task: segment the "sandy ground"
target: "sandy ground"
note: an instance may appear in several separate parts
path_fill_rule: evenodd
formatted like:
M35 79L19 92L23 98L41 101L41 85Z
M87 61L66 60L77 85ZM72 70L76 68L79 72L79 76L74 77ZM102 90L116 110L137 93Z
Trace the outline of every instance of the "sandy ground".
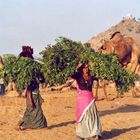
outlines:
M23 114L25 109L25 98L17 97L8 97L6 96L0 97L0 140L75 140L75 126L76 124L74 120L76 94L76 90L70 90L61 92L51 92L46 89L41 90L41 94L44 100L44 102L42 106L43 110L48 122L48 129L29 130L21 131L16 131L16 124ZM140 140L140 98L133 98L131 93L126 93L123 98L119 98L112 100L114 101L109 101L103 100L102 89L99 89L99 101L96 102L99 113L103 131L103 140ZM116 96L116 91L112 88L108 88L109 97L112 99Z

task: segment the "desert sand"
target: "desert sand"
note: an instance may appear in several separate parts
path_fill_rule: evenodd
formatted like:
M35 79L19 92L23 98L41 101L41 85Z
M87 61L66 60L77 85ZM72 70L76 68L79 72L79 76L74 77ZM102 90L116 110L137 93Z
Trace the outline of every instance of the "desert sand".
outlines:
M61 92L51 91L47 89L41 89L40 93L44 100L42 107L45 116L46 116L48 123L48 128L34 130L30 130L18 131L15 129L18 121L22 116L25 110L26 105L25 98L21 97L17 97L1 96L0 99L0 140L75 140L75 124L76 126L75 117L75 108L76 94L76 90L68 90ZM123 98L116 98L116 92L114 88L108 87L109 98L115 99L111 101L107 101L103 99L104 97L102 89L99 89L99 99L96 103L99 113L102 126L103 134L103 140L140 140L140 98L133 98L131 93L125 93Z

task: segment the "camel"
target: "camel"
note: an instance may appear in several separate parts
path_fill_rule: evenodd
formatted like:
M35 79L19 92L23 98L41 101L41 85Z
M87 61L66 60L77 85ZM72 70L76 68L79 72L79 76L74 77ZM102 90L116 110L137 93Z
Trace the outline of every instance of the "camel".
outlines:
M123 37L120 32L115 32L112 36L110 40L109 41L105 41L105 42L98 50L99 52L106 53L113 53L118 55L120 62L122 65L131 71L135 73L140 61L140 48L135 42L133 38L129 37Z
M140 64L140 47L137 45L132 37L127 37L121 36L123 35L119 32L115 32L112 36L109 41L105 41L103 45L97 50L100 52L109 54L110 53L118 54L117 55L119 58L119 60L122 65L122 66L131 71L135 73L139 73L138 72L140 66L139 62ZM136 96L135 90L133 88L132 95L135 96Z

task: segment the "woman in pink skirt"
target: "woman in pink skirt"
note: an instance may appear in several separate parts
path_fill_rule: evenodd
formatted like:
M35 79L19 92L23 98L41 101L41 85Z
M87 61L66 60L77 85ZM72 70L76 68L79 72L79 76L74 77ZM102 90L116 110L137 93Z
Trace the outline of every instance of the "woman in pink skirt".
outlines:
M96 90L95 92L95 96L97 95L98 89L98 79L94 76L92 76L91 77L89 68L87 64L81 64L81 65L74 74L70 76L72 78L76 80L77 82L77 89L78 95L76 103L76 122L77 120L76 132L77 140L81 140L88 139L92 140L93 139L99 139L101 136L101 125L99 119L95 102L95 99L93 95L92 89L93 85L93 81L96 80L97 82Z

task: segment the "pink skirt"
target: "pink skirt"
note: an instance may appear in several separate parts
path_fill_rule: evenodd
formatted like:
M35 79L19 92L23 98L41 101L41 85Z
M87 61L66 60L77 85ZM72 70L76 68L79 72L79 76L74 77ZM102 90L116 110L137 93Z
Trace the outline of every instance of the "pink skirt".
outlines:
M76 103L76 121L79 122L81 121L83 116L84 116L84 114L88 109L94 101L95 100L93 96L93 92L91 91L85 90L81 90L78 88L77 87L78 95Z

